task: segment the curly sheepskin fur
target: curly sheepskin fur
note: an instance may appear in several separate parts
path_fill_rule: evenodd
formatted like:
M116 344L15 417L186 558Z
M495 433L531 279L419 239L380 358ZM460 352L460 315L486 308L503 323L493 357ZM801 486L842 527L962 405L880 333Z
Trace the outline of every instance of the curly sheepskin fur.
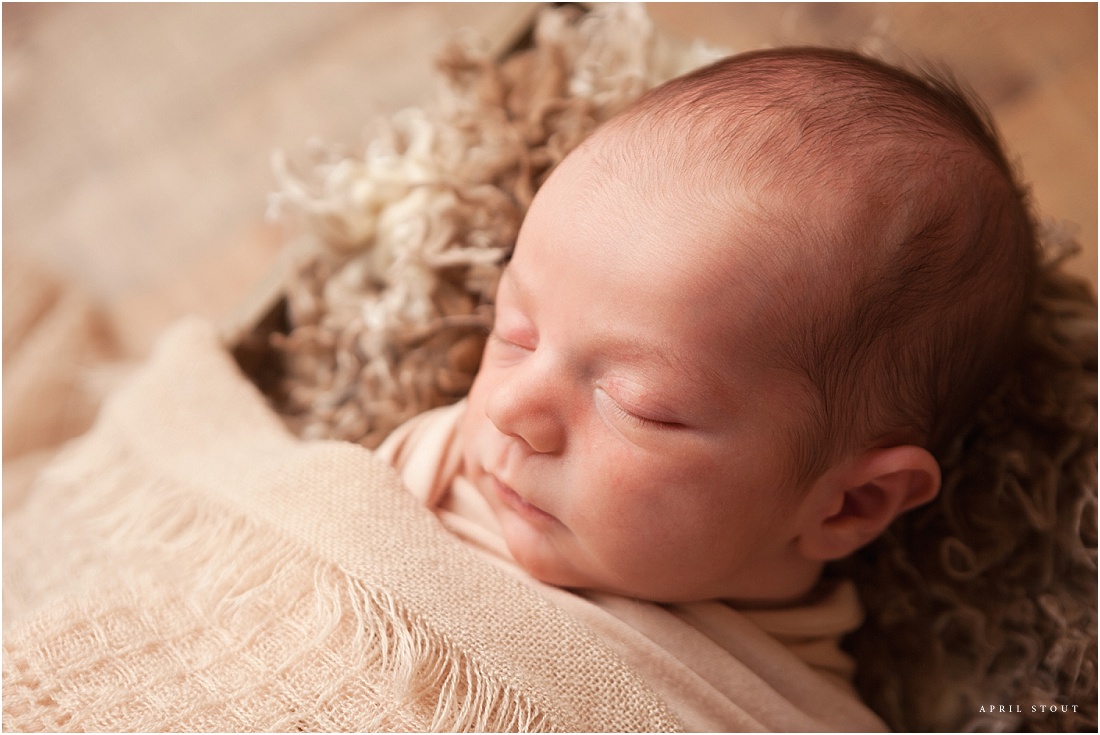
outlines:
M583 15L567 9L542 14L530 48L499 62L472 45L452 45L438 59L445 85L437 110L408 109L386 122L359 156L335 149L320 151L303 177L278 158L282 189L272 200L281 216L297 215L302 231L286 286L289 330L269 336L283 371L272 398L291 427L307 438L339 438L374 447L396 426L426 409L456 401L466 393L478 368L498 277L533 194L558 162L598 125L648 88L722 55L700 46L679 47L656 34L644 12L634 6L613 6ZM848 642L859 663L858 685L865 699L893 728L907 730L1094 730L1097 723L1096 305L1087 286L1065 275L1052 253L1032 308L1024 359L958 439L943 463L945 481L941 500L904 517L882 539L833 571L856 578L868 612L867 625Z

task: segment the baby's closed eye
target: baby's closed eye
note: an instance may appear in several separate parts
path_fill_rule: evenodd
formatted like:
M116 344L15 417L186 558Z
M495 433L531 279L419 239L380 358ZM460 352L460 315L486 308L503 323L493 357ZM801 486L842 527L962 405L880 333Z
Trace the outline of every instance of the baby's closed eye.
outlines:
M640 428L653 429L669 429L682 428L683 424L674 420L668 415L653 408L641 405L616 390L614 395L602 386L595 389L596 400L601 409L609 411L614 418Z
M508 348L512 348L529 352L534 350L537 345L537 340L529 330L503 329L494 326L491 330L487 330L486 336L489 343Z

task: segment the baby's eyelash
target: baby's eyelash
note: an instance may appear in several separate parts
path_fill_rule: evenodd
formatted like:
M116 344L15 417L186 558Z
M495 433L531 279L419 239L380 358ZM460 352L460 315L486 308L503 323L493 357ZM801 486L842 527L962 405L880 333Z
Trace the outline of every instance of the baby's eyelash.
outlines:
M631 412L624 408L615 400L609 396L611 405L619 417L637 426L645 428L672 429L681 427L683 425L676 423L657 420L644 417Z

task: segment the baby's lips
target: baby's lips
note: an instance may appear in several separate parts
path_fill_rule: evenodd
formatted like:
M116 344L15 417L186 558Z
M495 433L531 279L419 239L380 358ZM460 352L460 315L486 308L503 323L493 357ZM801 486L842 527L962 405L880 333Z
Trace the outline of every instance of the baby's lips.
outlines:
M560 523L557 518L539 507L521 497L511 486L501 481L494 475L490 475L496 492L503 502L522 516L536 522L547 522Z

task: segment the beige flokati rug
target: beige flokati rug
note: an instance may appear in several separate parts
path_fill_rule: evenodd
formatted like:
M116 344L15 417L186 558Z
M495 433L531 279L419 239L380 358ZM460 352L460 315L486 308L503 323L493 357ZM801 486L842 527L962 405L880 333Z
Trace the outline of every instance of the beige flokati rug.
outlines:
M532 196L554 165L598 125L644 90L720 55L701 46L682 47L661 38L639 6L617 4L583 15L564 9L541 15L532 47L498 62L472 45L453 45L437 61L444 83L436 107L404 111L386 122L359 153L324 148L304 167L278 160L281 188L273 198L274 211L301 226L286 291L290 329L271 338L283 371L272 398L289 425L304 437L347 439L373 448L393 427L422 411L463 397L477 370L498 276ZM868 625L850 644L860 660L859 684L866 699L894 728L912 730L1076 730L1096 727L1096 305L1088 289L1058 268L1059 247L1053 247L1026 339L1026 358L944 460L945 484L942 501L910 516L841 571L858 579L869 612Z

